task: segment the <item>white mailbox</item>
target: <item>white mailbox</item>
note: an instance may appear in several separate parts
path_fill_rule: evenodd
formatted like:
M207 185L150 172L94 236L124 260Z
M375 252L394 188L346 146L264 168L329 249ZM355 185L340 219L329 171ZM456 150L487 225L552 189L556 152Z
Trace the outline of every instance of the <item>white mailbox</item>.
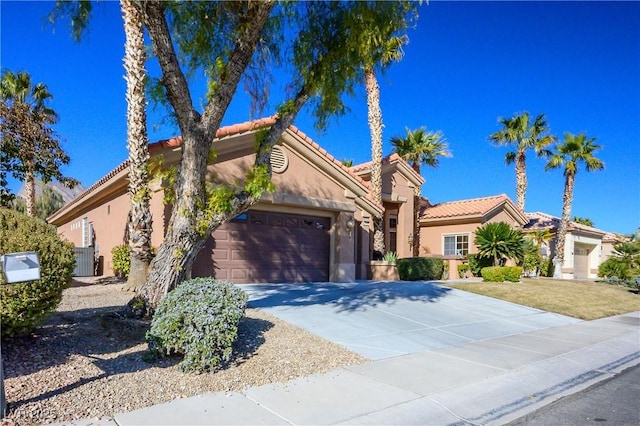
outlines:
M39 280L40 278L40 268L38 255L34 252L10 253L2 256L2 267L7 283L12 283Z

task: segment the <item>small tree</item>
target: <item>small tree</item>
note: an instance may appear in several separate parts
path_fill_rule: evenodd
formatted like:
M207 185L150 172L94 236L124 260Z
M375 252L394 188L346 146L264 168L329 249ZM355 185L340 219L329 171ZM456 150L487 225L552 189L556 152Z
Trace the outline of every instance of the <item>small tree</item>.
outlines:
M484 225L478 228L475 233L475 244L479 251L479 255L483 257L488 257L493 259L493 266L499 266L504 261L508 259L522 259L524 251L524 237L522 231L511 228L507 223L501 222L492 222Z
M1 82L0 127L2 138L2 147L0 158L2 165L1 184L6 186L6 174L10 173L14 178L25 182L26 190L26 212L28 216L36 216L35 180L38 176L45 183L55 179L71 189L79 182L60 173L60 167L69 163L70 159L61 147L58 137L51 127L57 120L56 112L46 106L46 102L53 98L44 83L32 84L30 75L26 72L16 73L4 71ZM8 189L2 189L3 199L7 198Z

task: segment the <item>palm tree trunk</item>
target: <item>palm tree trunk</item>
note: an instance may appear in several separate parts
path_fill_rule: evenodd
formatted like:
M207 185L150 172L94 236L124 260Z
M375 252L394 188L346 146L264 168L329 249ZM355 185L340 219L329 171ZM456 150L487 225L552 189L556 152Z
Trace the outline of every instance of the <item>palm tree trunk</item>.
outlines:
M150 195L148 184L148 172L147 168L149 156L146 124L145 69L145 56L143 24L143 17L141 12L131 0L121 0L121 7L123 16L125 33L125 50L124 65L126 72L127 92L126 90L129 164L129 192L131 199L131 209L130 220L128 224L131 259L130 271L125 289L131 291L137 291L146 280L149 266L152 257L151 246L152 218L149 205Z
M564 259L566 240L566 234L571 218L571 214L575 177L574 173L565 173L565 185L563 197L563 207L561 221L556 240L556 257L554 263L555 267L554 274L554 278L560 278L562 275L561 269L564 263Z
M33 172L27 172L25 176L25 181L26 203L26 214L31 217L36 217L36 207L35 182L35 178Z
M421 187L416 187L414 191L413 225L413 257L419 257L420 253L420 217L419 219L420 211L420 205ZM421 171L420 165L417 161L412 164L412 167L417 174L420 175Z
M416 187L416 194L414 194L414 207L413 212L414 218L413 225L413 256L417 258L420 254L420 221L419 217L420 209L420 189Z
M365 68L365 85L367 94L368 116L368 122L370 130L372 142L372 160L371 173L372 197L374 202L382 206L382 178L381 174L382 164L382 114L380 106L380 95L379 86L373 68ZM385 250L383 227L383 216L376 215L373 220L374 228L374 241L373 245L374 255L382 256Z
M519 151L517 155L515 167L516 175L516 193L517 205L519 209L523 212L525 211L525 199L527 187L526 164L526 159L524 151Z

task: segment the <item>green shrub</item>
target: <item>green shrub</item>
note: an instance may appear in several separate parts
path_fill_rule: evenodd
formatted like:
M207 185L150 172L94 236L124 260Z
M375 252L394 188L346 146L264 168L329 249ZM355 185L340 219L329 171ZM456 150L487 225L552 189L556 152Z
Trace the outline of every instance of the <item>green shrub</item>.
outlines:
M120 245L114 247L111 252L112 256L112 267L113 271L116 276L121 276L128 277L130 270L130 247L127 245Z
M528 277L540 270L542 262L542 258L540 254L536 252L530 252L525 254L524 259L522 264L524 272Z
M476 277L481 277L481 272L484 267L488 267L493 265L492 258L482 257L477 254L473 254L471 253L467 255L467 260L472 274Z
M505 274L504 267L495 267L486 267L481 270L481 274L484 281L489 282L503 282L505 279Z
M468 264L459 264L457 267L459 277L462 278L466 278L466 275L470 268Z
M393 252L387 252L383 257L383 261L392 262L396 262L397 260L397 253Z
M616 277L623 280L630 276L630 271L628 265L614 258L610 258L606 260L606 261L599 265L598 272L599 277L607 278Z
M248 297L242 290L229 283L209 278L196 278L184 282L162 299L153 317L150 329L146 337L151 352L157 355L182 354L184 358L180 365L182 371L197 372L214 371L222 362L230 359L232 351L232 344L236 340L238 324L244 313Z
M543 259L540 265L539 272L540 270L539 275L543 277L553 277L554 275L554 266L552 260L549 258L546 259Z
M507 267L503 267L504 271L504 278L506 281L513 282L520 282L521 277L523 268L519 266L505 266Z
M5 254L17 252L32 251L39 255L41 279L36 281L4 285L4 277L0 277L0 314L2 326L2 335L7 336L28 333L40 325L47 315L56 309L62 298L62 291L69 286L76 261L72 244L62 241L57 234L56 229L39 219L29 217L16 211L0 208L0 253Z
M439 258L417 257L410 258L402 258L397 260L396 265L400 279L406 281L429 280L437 280L441 279L443 275L444 265L444 260Z

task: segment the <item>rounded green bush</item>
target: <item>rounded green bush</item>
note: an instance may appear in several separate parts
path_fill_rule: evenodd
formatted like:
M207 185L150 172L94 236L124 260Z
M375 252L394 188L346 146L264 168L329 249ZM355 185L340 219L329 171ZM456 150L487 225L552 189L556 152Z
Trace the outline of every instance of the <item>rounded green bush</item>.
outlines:
M184 358L180 365L182 371L199 373L214 370L224 361L229 361L232 351L232 344L236 340L238 324L244 313L248 296L240 289L227 282L216 280L212 278L196 278L184 282L162 299L153 317L150 329L146 336L150 351L158 355L183 354Z
M0 253L5 254L17 252L33 251L39 255L41 280L6 285L4 276L0 277L0 310L3 336L11 336L28 333L41 324L48 314L55 310L62 298L62 291L69 286L76 261L72 244L61 240L57 234L56 229L39 219L30 217L16 211L0 208Z

